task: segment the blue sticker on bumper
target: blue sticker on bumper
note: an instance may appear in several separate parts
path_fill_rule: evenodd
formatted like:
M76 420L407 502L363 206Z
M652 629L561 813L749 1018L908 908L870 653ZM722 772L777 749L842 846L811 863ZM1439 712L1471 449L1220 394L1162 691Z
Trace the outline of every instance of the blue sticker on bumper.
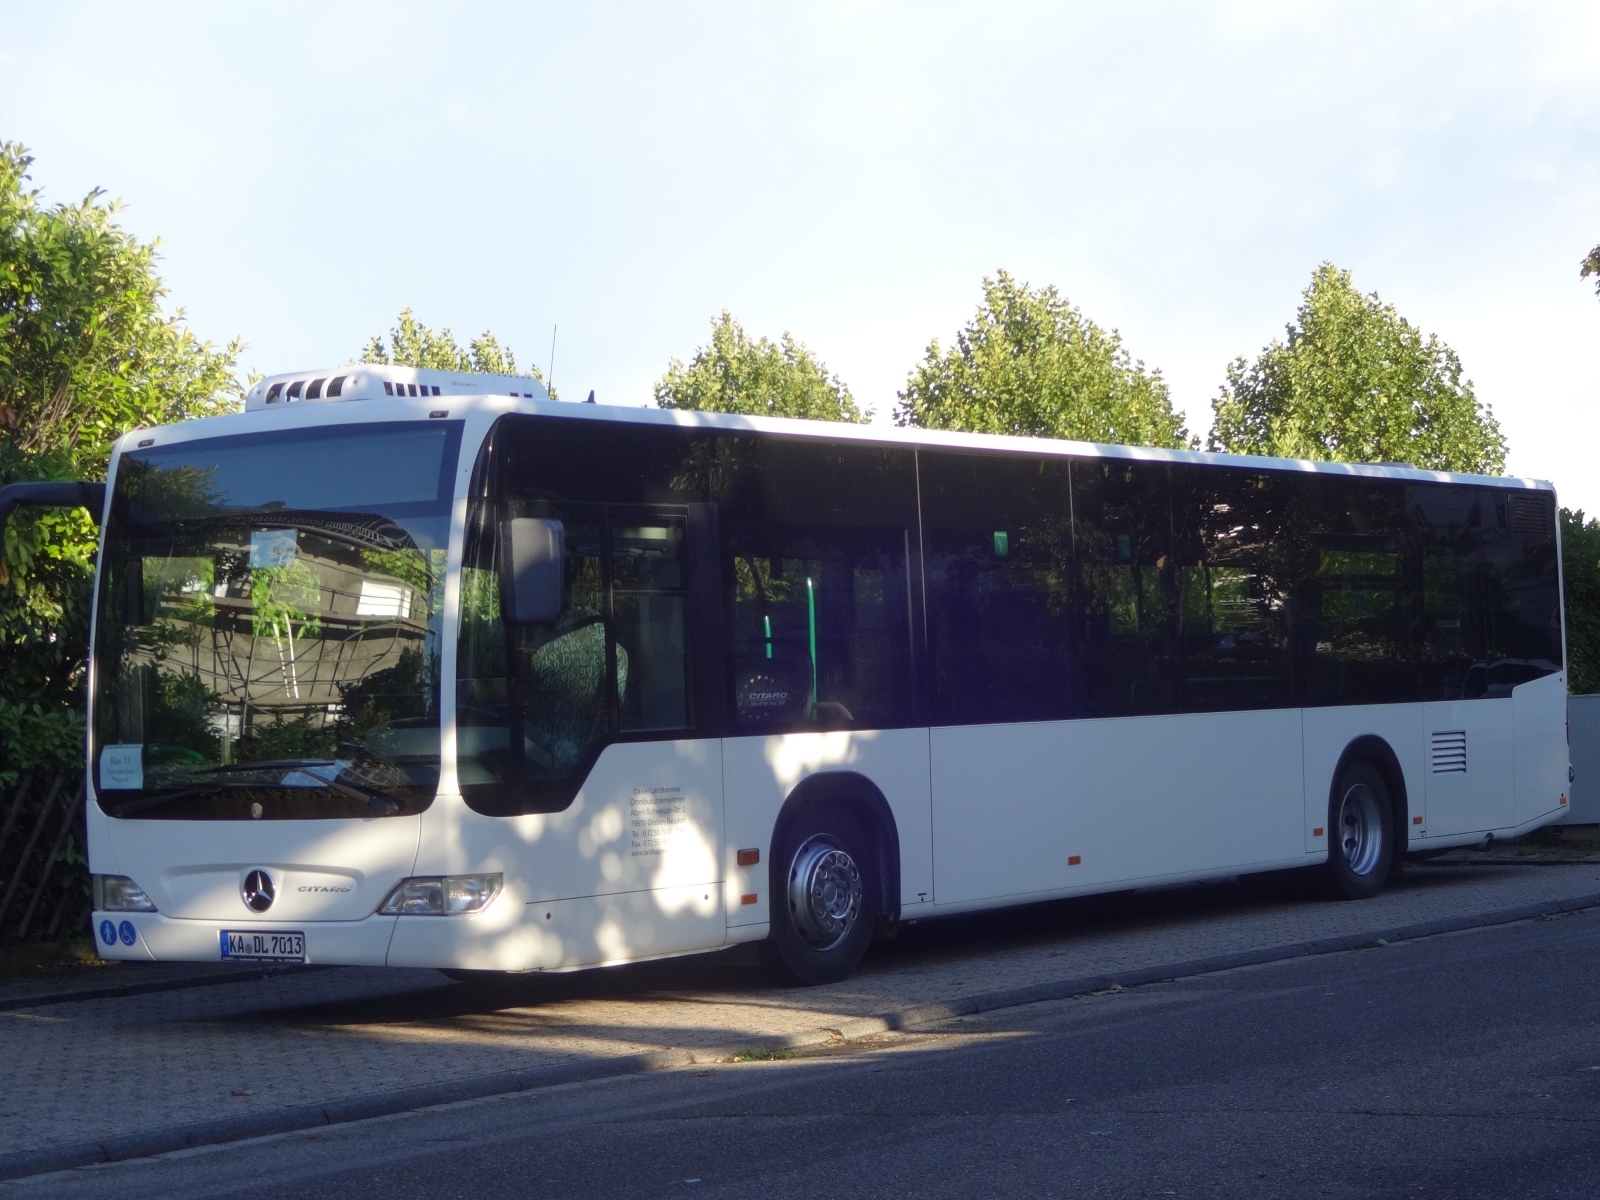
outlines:
M115 946L117 939L117 932L114 924L111 920L107 919L101 922L100 927L100 936L102 941L109 946Z
M132 922L128 920L122 920L118 931L123 944L130 947L134 945L137 939L137 932Z

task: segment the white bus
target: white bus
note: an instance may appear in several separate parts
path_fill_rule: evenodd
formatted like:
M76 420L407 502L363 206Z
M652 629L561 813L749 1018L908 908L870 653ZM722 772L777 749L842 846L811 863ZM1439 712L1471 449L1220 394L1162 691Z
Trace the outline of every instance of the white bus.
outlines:
M1408 856L1522 834L1560 816L1568 799L1564 649L1555 493L1547 483L1426 471L553 402L535 380L360 365L262 380L240 413L126 435L116 444L103 511L90 686L89 842L99 951L109 958L382 964L509 972L587 968L763 941L776 964L804 983L841 979L894 922L1071 896L1296 867L1320 869L1337 896L1371 896Z

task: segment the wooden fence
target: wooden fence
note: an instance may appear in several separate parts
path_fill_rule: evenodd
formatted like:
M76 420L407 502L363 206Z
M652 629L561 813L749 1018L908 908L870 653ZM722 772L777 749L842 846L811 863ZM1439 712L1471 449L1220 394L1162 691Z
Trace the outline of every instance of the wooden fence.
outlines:
M28 770L11 787L0 786L0 944L65 938L85 931L92 906L92 894L87 870L83 775Z

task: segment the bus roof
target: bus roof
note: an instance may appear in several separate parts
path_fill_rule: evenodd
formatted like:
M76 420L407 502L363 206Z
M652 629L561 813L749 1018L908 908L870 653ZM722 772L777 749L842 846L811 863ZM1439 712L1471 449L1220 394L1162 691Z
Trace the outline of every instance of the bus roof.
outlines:
M531 377L465 373L363 363L269 376L254 383L246 396L246 414L288 406L306 406L300 415L308 424L337 423L348 418L329 406L364 400L395 405L395 396L429 396L470 400L475 408L636 424L664 425L943 448L1235 466L1260 470L1307 472L1438 482L1457 482L1555 491L1551 482L1531 478L1432 471L1401 463L1363 464L1304 460L1052 439L640 407L552 401L542 382Z
M266 377L253 384L246 394L245 411L251 412L278 405L351 402L361 400L380 400L396 396L475 396L498 395L510 398L551 399L543 383L534 377L434 370L384 364L352 363L330 369L287 373Z

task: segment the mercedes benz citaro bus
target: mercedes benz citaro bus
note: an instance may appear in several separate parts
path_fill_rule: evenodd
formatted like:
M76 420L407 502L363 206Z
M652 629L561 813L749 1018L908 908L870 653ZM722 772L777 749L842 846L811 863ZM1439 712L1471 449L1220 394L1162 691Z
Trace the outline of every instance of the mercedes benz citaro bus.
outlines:
M109 959L383 964L510 972L588 968L764 941L774 962L803 982L840 979L896 921L1121 889L1307 866L1344 898L1372 896L1407 857L1528 832L1565 812L1569 779L1559 553L1554 490L1537 480L556 402L534 380L361 365L263 379L239 413L128 434L115 445L103 501L89 688L88 827L98 949Z

